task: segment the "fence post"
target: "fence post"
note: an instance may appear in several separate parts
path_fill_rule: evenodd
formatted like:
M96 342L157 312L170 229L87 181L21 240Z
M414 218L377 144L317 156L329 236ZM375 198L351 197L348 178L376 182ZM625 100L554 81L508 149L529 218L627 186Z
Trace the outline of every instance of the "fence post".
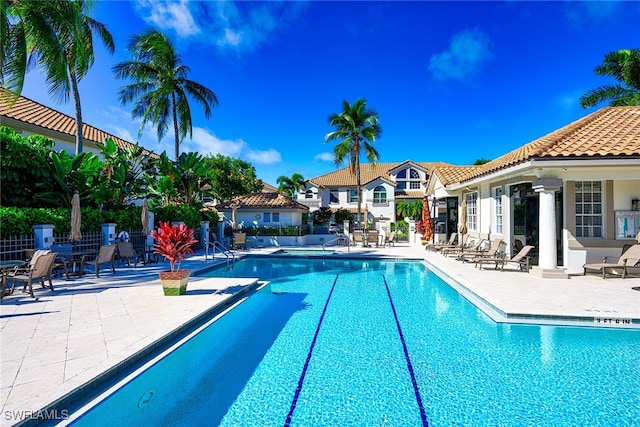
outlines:
M53 231L55 227L53 224L39 224L31 226L35 234L35 249L49 249L54 241L53 235Z
M209 221L202 221L200 222L201 228L201 245L204 250L205 248L205 254L206 252L206 248L208 247L209 237Z
M102 225L101 223L102 231L102 244L104 245L108 245L112 243L116 237L115 232L116 227L116 223L103 223Z

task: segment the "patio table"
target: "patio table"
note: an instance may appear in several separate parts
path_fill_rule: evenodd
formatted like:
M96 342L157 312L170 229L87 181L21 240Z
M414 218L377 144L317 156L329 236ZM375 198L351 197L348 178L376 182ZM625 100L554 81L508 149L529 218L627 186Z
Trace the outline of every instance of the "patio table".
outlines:
M5 260L0 262L0 276L1 274L0 280L1 284L0 293L0 299L2 299L5 295L8 279L9 272L13 270L17 267L24 265L26 262L23 260Z
M83 272L84 261L87 256L95 255L97 252L96 250L89 249L85 250L63 251L58 252L58 256L66 261L71 267L69 275L76 275L81 278L84 271Z

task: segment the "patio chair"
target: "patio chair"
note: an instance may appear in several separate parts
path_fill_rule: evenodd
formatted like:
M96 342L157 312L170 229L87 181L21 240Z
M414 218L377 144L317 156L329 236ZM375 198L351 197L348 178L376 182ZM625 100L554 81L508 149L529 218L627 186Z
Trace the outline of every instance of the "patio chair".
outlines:
M491 243L491 245L488 250L484 251L480 250L464 250L457 255L457 259L463 261L470 261L477 262L476 260L481 257L496 257L501 246L503 241L502 239L494 239ZM486 239L483 241L487 241Z
M457 236L457 232L453 232L455 233L452 233L448 241L444 243L442 242L435 243L429 244L425 246L425 250L429 251L433 251L435 252L439 251L444 247L451 247L455 246L455 240Z
M587 270L598 270L602 271L602 278L606 279L607 270L621 270L621 273L623 280L626 276L628 268L634 267L640 264L640 244L634 244L625 251L623 248L623 253L619 258L617 263L608 262L609 257L604 257L603 262L601 263L595 263L585 264L583 267L584 271L582 275L586 275Z
M51 275L52 267L57 256L57 253L53 252L49 252L37 255L38 251L34 255L33 266L28 271L22 272L17 272L17 274L11 276L7 279L12 281L12 287L10 293L13 293L17 281L18 282L24 282L23 290L24 292L28 286L30 296L35 298L32 285L34 281L39 279L42 287L45 288L45 279L48 279L50 290L54 290L52 283Z
M393 232L389 232L385 233L385 239L384 237L383 247L388 245L389 246L393 246L395 245L395 241L396 231L391 231Z
M483 264L493 264L495 265L494 269L497 269L499 265L504 272L504 266L509 263L513 263L518 265L520 271L528 272L530 268L530 259L529 252L536 247L531 245L525 245L516 255L509 259L503 256L479 258L476 264L480 270Z
M80 271L82 271L85 264L93 266L95 270L96 277L99 277L100 266L103 264L110 264L113 273L115 276L115 261L117 245L102 245L99 250L98 255L94 259L90 259L90 256L83 256L80 265Z
M247 249L246 242L246 233L235 233L233 239L233 245L236 250L240 247L241 247L246 250Z
M69 280L69 266L66 258L59 255L56 259L52 268L52 273L63 275ZM61 244L59 245L51 245L51 251L58 253L67 253L72 251L72 244Z
M364 239L363 232L360 230L354 230L353 233L353 240L354 246L357 246L358 242L361 246L364 246Z
M464 251L468 251L475 252L479 251L480 246L484 243L485 239L481 239L477 238L473 244L468 244L465 246L457 246L453 248L445 248L440 251L443 252L443 256L456 255L456 256ZM468 238L467 241L468 243Z
M368 232L368 234L367 243L370 244L374 243L376 247L379 247L379 232L376 230L372 230Z
M119 262L121 265L125 260L128 266L131 266L131 262L132 260L135 268L140 259L140 254L136 252L132 242L127 241L125 242L120 242L116 243Z
M444 256L446 256L447 252L452 251L456 251L462 249L464 249L467 245L467 243L469 236L468 234L464 234L461 239L459 239L458 243L454 245L445 245L440 248L440 253Z

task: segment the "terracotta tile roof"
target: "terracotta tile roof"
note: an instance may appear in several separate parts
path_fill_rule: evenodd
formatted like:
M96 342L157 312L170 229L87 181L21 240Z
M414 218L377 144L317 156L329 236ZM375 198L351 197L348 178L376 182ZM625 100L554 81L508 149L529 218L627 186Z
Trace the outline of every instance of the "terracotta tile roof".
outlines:
M65 134L70 136L75 139L75 118L48 107L23 96L19 96L15 103L12 107L4 93L5 89L0 89L0 122L2 118L9 118L33 125L41 128ZM85 140L92 142L97 145L102 145L107 137L111 137L120 148L131 147L133 144L123 139L103 131L93 126L83 123L83 136Z
M606 107L601 109L518 148L483 165L477 166L438 167L435 172L445 185L457 182L462 182L500 170L529 160L540 159L611 158L640 158L640 106L628 107Z
M310 208L296 201L289 199L282 195L274 192L269 193L259 192L251 194L233 199L217 205L216 210L231 210L236 203L238 209L250 209L273 208L284 209L307 210Z
M424 191L416 190L401 190L399 191L395 191L394 195L396 199L415 198L422 198L426 195Z
M352 186L356 186L356 178L354 173L353 175L348 167L340 169L308 180L313 183L322 187ZM408 162L381 163L372 164L370 163L363 163L360 165L361 177L361 182L363 185L380 178L390 180L390 171ZM431 173L433 168L439 165L446 165L446 163L436 162L412 162Z
M267 183L263 182L263 188L262 192L267 192L265 193L273 192L277 192L277 188Z

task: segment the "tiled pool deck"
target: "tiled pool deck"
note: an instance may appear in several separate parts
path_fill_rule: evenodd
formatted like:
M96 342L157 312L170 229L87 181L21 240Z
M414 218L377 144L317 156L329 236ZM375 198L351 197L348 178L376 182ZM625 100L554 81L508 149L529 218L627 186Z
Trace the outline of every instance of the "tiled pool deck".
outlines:
M1 425L14 425L26 416L81 390L101 375L131 361L139 352L170 337L175 331L199 316L206 317L221 304L255 284L258 279L210 279L191 277L187 294L180 297L164 297L156 273L167 268L167 263L133 268L120 268L115 276L106 271L98 280L92 274L79 279L54 281L54 293L46 289L37 289L35 300L18 290L0 303L0 400L2 404ZM425 250L421 247L399 244L394 247L378 248L353 248L343 255L423 259L455 286L462 286L461 291L468 294L469 298L493 306L499 314L525 321L532 316L545 316L555 322L582 320L588 325L610 327L630 319L636 319L632 327L640 329L640 291L632 289L640 286L640 277L602 279L600 275L574 276L569 279L542 279L516 271L477 270L473 264L460 262ZM183 263L183 267L195 270L213 265L212 260L205 261L204 255L194 255ZM274 252L274 248L247 251L253 254Z

